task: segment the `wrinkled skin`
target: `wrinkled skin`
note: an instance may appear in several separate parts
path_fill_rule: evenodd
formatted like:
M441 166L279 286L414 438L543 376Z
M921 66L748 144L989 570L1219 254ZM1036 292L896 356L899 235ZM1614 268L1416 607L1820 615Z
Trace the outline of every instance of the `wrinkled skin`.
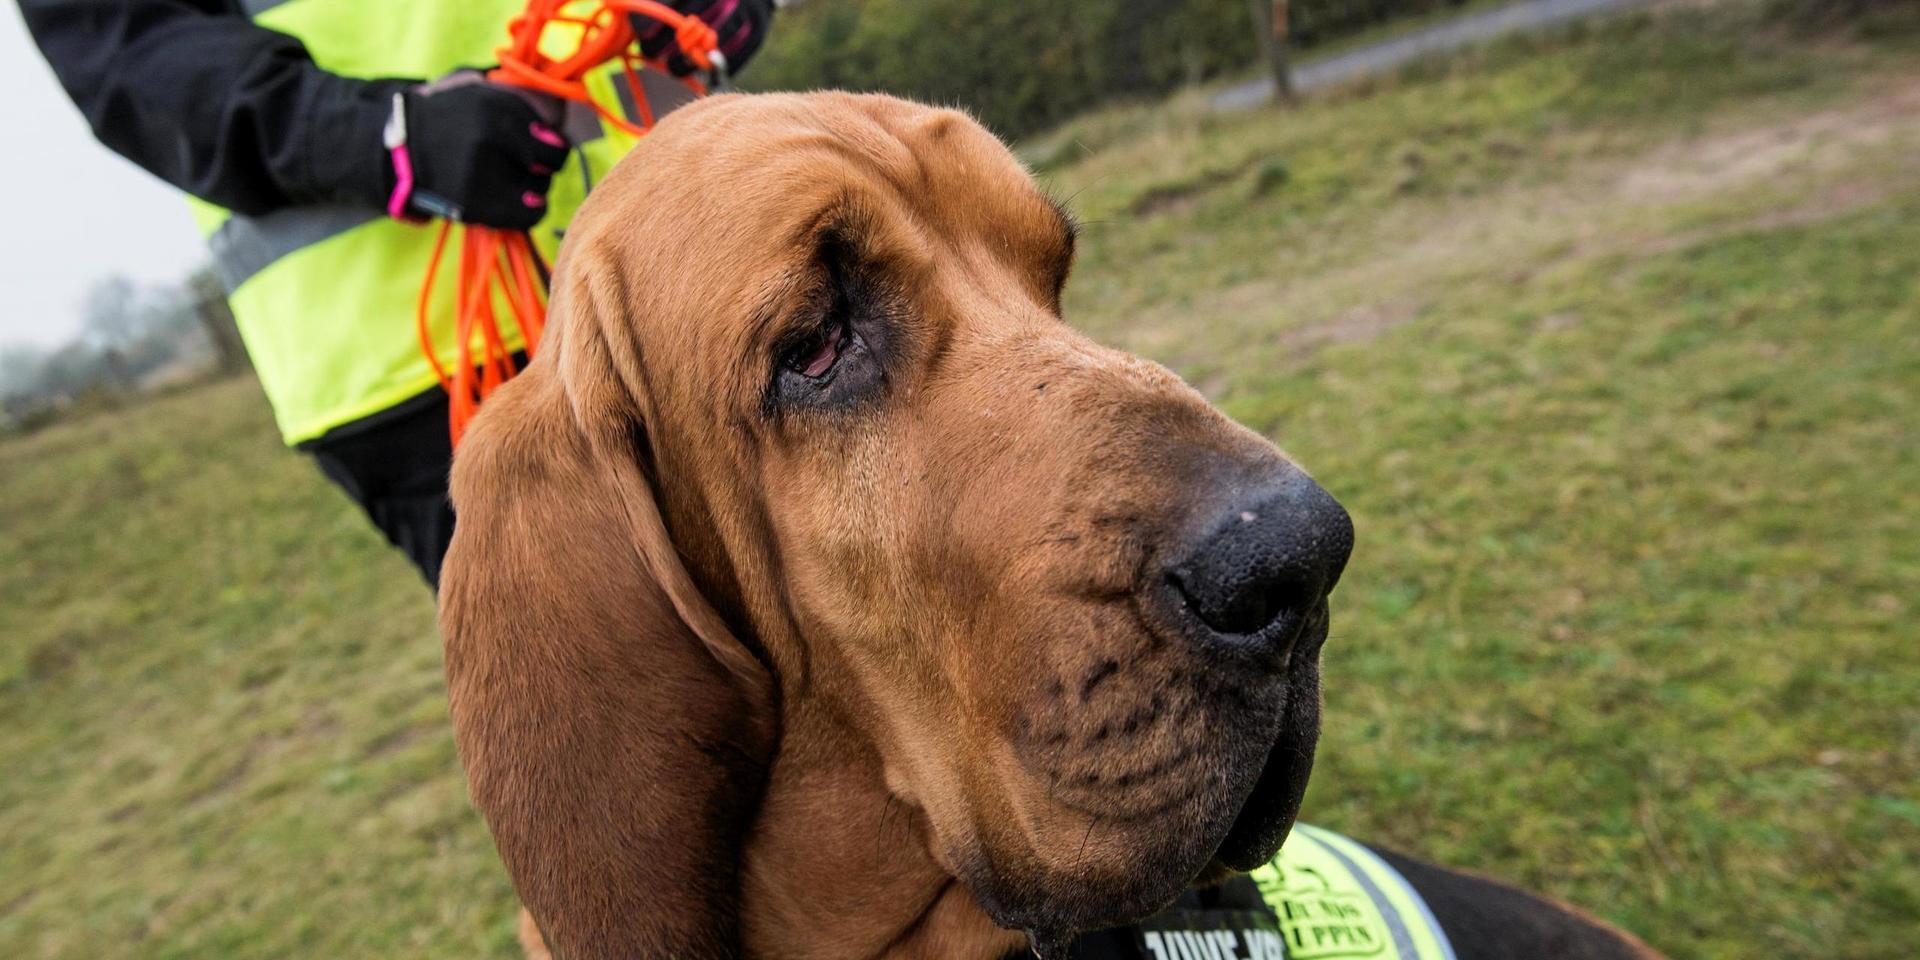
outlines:
M558 956L996 957L1031 932L1037 945L1150 914L1186 888L1262 862L1280 846L1299 804L1318 731L1318 652L1328 624L1323 604L1292 642L1226 655L1199 642L1161 576L1238 496L1297 468L1161 367L1091 342L1061 321L1058 298L1072 260L1073 228L996 139L963 115L886 98L824 94L713 98L673 114L602 184L574 226L557 276L551 338L529 370L490 401L463 444L454 479L460 522L443 604L454 720L475 792L523 898Z

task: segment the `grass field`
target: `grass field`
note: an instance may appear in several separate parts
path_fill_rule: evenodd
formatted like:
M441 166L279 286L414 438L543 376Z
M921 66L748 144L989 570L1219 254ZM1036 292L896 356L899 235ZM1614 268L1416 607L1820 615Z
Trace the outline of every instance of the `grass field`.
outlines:
M1896 958L1913 956L1920 929L1920 414L1920 25L1893 23L1851 38L1795 39L1728 4L1677 7L1546 40L1516 41L1286 113L1205 114L1196 95L1089 116L1027 149L1047 181L1089 222L1068 316L1100 337L1166 362L1306 463L1353 510L1360 536L1327 652L1327 731L1305 814L1311 821L1550 891L1637 930L1678 958ZM278 448L256 385L230 380L0 443L0 958L511 957L511 892L465 796L447 728L429 595L307 462Z

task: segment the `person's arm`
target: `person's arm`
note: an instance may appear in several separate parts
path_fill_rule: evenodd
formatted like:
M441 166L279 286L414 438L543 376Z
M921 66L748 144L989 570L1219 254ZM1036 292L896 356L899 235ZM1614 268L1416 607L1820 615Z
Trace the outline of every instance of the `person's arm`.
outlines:
M295 204L341 202L378 209L384 206L392 183L380 137L396 91L411 85L407 80L364 81L333 75L316 66L299 40L255 25L218 0L20 0L26 24L58 78L103 144L188 193L244 213L259 214Z

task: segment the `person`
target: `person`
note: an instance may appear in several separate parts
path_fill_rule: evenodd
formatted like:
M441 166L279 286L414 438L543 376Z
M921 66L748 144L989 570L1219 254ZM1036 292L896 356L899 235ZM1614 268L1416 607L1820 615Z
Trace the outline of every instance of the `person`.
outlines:
M435 587L455 522L445 487L451 460L446 398L418 337L414 312L437 231L419 222L430 215L529 233L548 262L593 180L633 144L615 128L561 121L535 97L489 83L427 83L492 60L523 0L20 0L26 25L60 82L103 144L188 194L284 441L307 453ZM672 0L672 6L713 26L728 66L737 71L761 45L774 13L771 0ZM673 45L672 31L635 20L644 53L684 75L694 67ZM589 79L589 87L634 112L634 95L612 67ZM432 318L444 366L454 365L451 307ZM412 170L410 191L397 174L390 136L404 142ZM512 330L508 347L524 347Z

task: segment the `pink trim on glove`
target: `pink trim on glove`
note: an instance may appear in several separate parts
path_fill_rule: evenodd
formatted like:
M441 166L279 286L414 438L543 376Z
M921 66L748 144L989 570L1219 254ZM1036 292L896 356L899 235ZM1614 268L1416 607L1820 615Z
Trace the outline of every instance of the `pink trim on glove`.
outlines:
M409 150L405 144L390 148L390 155L396 178L395 188L389 200L387 211L392 218L399 219L409 219L407 212L407 205L414 187L414 173Z

